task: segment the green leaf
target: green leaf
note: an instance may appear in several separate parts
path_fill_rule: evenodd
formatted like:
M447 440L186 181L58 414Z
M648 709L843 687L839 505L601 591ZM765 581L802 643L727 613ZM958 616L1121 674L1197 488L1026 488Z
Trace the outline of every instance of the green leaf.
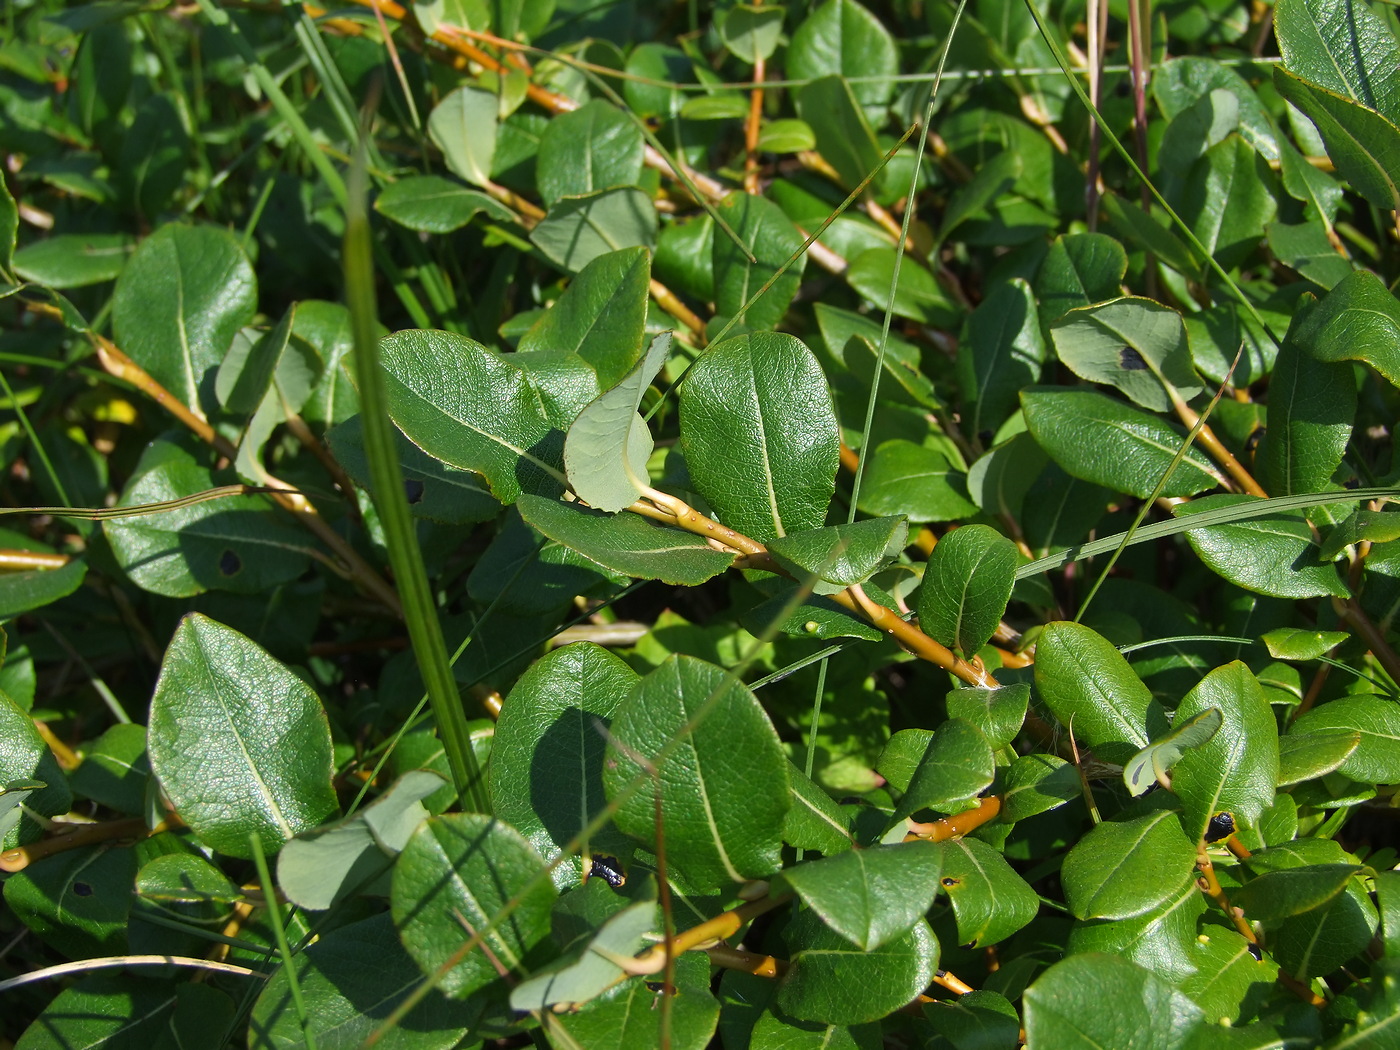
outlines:
M965 403L972 406L964 412L965 427L973 434L993 433L1016 407L1019 390L1039 379L1046 352L1035 297L1024 280L1016 278L996 287L968 317L965 338L959 342L958 374Z
M152 94L139 105L130 126L122 137L114 172L115 181L121 188L123 197L146 218L153 217L167 207L185 179L190 144L180 110L172 99L164 94Z
M441 151L448 169L468 182L481 186L489 185L497 138L498 102L494 94L472 86L462 86L452 91L433 109L428 118L428 135Z
M1159 977L1177 983L1195 972L1193 956L1200 946L1201 919L1206 909L1206 899L1195 884L1188 884L1147 914L1126 919L1076 921L1071 928L1066 945L1067 954L1107 952L1126 959L1148 969Z
M973 524L963 526L945 535L930 555L919 594L918 609L920 626L931 637L968 657L975 656L996 630L1010 598L1019 557L1014 544L995 530L985 525Z
M1274 82L1280 94L1305 114L1317 128L1338 171L1369 203L1386 210L1394 210L1400 202L1400 186L1396 180L1396 159L1400 149L1400 126L1373 110L1292 74L1281 65L1274 68Z
M1034 286L1042 315L1047 320L1056 320L1070 310L1119 297L1127 266L1127 255L1121 243L1105 234L1081 233L1059 236L1051 245L1036 275Z
M864 951L873 951L910 930L930 908L939 888L940 854L936 844L916 841L845 852L785 869L780 879L833 930Z
M352 1047L366 1040L422 982L422 975L399 940L390 916L385 913L325 932L295 956L296 981L309 1023L303 1028L292 992L291 973L280 967L262 989L252 1010L251 1031L259 1037L252 1045L264 1050L293 1050L305 1046L308 1034L317 1040L317 1047ZM434 989L376 1044L390 1050L444 1050L461 1044L482 1011L478 1003L455 1003Z
M1327 1044L1330 1050L1362 1050L1367 1047L1377 1050L1394 1046L1396 1021L1400 1021L1400 998L1397 994L1396 962L1392 957L1376 961L1372 969L1365 1009L1358 1012L1354 1021L1344 1026L1335 1038Z
M960 719L950 718L934 731L895 811L894 818L896 822L923 809L952 813L964 808L992 783L994 771L993 755L989 743L977 727Z
M1219 575L1244 589L1272 596L1294 598L1325 596L1347 597L1350 591L1333 566L1320 561L1317 548L1303 511L1281 511L1228 524L1210 525L1188 531L1187 539L1200 558ZM1257 497L1241 494L1216 494L1176 506L1173 511L1179 519L1225 507L1256 503Z
M1039 695L1061 723L1072 728L1081 749L1088 745L1102 761L1125 762L1168 729L1165 711L1116 648L1107 639L1081 624L1061 621L1046 625L1038 641L1034 680Z
M894 296L891 308L896 315L939 328L955 328L960 320L960 310L939 286L933 274L907 254L901 262L897 287L894 280L896 257L895 248L875 247L863 251L852 260L845 276L851 287L882 312L891 303L890 294L894 288Z
M1279 628L1265 633L1259 637L1275 660L1303 661L1317 659L1347 640L1349 636L1345 632L1333 631L1319 631L1294 628Z
M601 597L628 583L626 576L609 572L596 562L563 545L548 539L524 523L516 508L505 516L494 539L476 562L467 580L468 593L484 607L496 603L498 611L524 617L552 615L567 607L579 596Z
M1025 719L1030 697L1030 684L1023 682L991 689L965 688L950 690L945 698L949 717L961 719L978 726L994 750L1006 747L1019 734Z
M379 884L417 826L430 815L421 801L445 786L445 777L429 770L413 770L403 776L369 806L344 820L297 835L281 849L277 863L277 883L287 898L300 907L315 910L325 910L358 892L387 893L387 885Z
M75 558L56 569L34 569L0 574L0 620L7 620L26 612L46 606L78 590L86 577L87 567L85 560Z
M1362 743L1362 733L1358 729L1337 731L1325 730L1314 733L1301 733L1293 731L1279 738L1280 752L1280 768L1277 786L1282 787L1321 777L1340 768Z
M687 371L680 395L680 429L687 467L694 484L726 525L761 542L824 524L839 465L839 429L826 380L814 355L802 342L787 334L765 332L729 339L708 349Z
M185 984L176 988L147 978L113 973L94 973L63 989L16 1042L18 1050L57 1050L69 1047L102 1047L106 1050L140 1050L144 1047L191 1045L227 1028L233 1020L234 1006L228 996L206 985Z
M256 411L268 391L290 339L295 315L295 303L288 309L276 325L253 340L237 339L232 350L221 363L215 377L215 393L221 406L229 413L247 416Z
M1071 913L1081 919L1124 919L1145 914L1173 897L1193 881L1196 846L1183 832L1175 812L1160 809L1140 817L1098 824L1078 841L1066 857L1060 874Z
M505 698L495 732L488 776L494 814L520 831L547 862L553 863L563 851L606 806L603 783L604 756L610 725L619 706L639 677L618 658L597 645L582 643L559 648L533 664ZM585 841L585 851L623 856L629 845L607 825ZM553 879L561 889L578 882L586 869L572 857L553 869Z
M146 754L146 727L132 724L117 724L106 730L86 751L81 765L72 773L71 786L76 794L118 811L134 815L142 815L151 771ZM0 771L0 783L6 779Z
M0 785L5 785L5 794L0 797L23 801L27 809L47 818L67 812L72 803L72 793L59 765L39 734L31 717L7 694L0 692ZM28 814L9 803L0 819L0 848L8 849L38 837L39 825Z
M575 1007L596 997L628 976L618 962L635 956L651 943L661 922L658 906L655 901L648 900L631 905L608 918L583 948L550 965L513 989L510 998L512 1008L518 1010L541 1010L559 1003Z
M1356 270L1345 277L1311 310L1304 314L1293 336L1311 357L1322 363L1354 361L1371 366L1393 385L1400 386L1400 302L1375 274L1367 270Z
M719 214L739 238L738 245L720 230L714 234L712 252L716 316L726 319L735 317L752 331L775 328L787 311L797 290L805 264L805 255L799 256L758 300L745 310L745 305L802 246L804 238L778 206L767 198L734 191L716 205ZM751 262L745 251L757 261Z
M7 185L0 185L0 271L8 271L12 269L17 236L18 218L18 209L14 199Z
M119 275L133 249L133 237L122 233L85 233L81 234L59 234L28 244L15 253L13 259L14 272L21 278L56 289L70 289L113 280Z
M1352 879L1343 891L1331 904L1285 920L1277 930L1272 931L1269 942L1271 953L1284 971L1303 981L1328 974L1364 952L1373 939L1378 923L1375 907L1356 879Z
M924 1004L924 1016L932 1028L950 1045L958 1050L1013 1050L1019 1044L1020 1018L1015 1008L1005 996L992 991L979 989L962 995L956 1000L928 1003Z
M761 7L748 4L739 4L730 9L720 26L720 36L726 48L739 59L751 65L770 57L779 42L784 18L782 7Z
M1332 478L1345 453L1356 413L1357 393L1351 365L1320 361L1311 351L1311 346L1290 334L1280 349L1270 382L1266 435L1259 453L1264 484L1276 495L1324 491L1331 486Z
M247 593L264 593L270 588L294 579L306 570L307 558L304 534L272 517L268 500L259 496L213 499L173 510L138 516L105 519L102 527L119 565L138 586L153 593L181 599L213 589ZM132 506L183 498L215 487L209 472L183 446L158 439L146 448L117 506Z
M676 962L677 979L674 991L660 989L653 983L634 978L616 995L589 1003L577 1014L547 1014L546 1030L551 1034L551 1043L563 1046L616 1048L620 1050L646 1050L663 1045L663 1025L669 1024L670 1045L675 1050L707 1050L719 1019L720 1006L708 989L709 968L707 959L696 953L685 953ZM660 1006L662 995L670 995L669 1013Z
M1241 265L1258 246L1264 235L1265 226L1275 215L1274 180L1265 159L1239 136L1233 136L1210 148L1186 175L1178 210L1181 217L1191 228L1202 245L1222 267L1229 269Z
M454 181L435 175L403 177L390 184L381 192L375 202L375 210L408 229L431 234L447 234L465 226L481 213L499 222L510 223L516 221L514 214L506 207L480 191L469 189Z
M1172 772L1171 789L1183 801L1183 825L1188 837L1202 837L1212 816L1221 811L1231 813L1237 826L1254 828L1274 797L1279 771L1277 723L1259 682L1244 663L1237 661L1211 671L1178 705L1176 716L1178 723L1216 709L1224 715L1223 726L1208 741L1184 753Z
M1180 273L1187 275L1197 274L1201 269L1201 265L1192 249L1181 240L1174 229L1168 228L1133 202L1111 192L1103 195L1102 204L1105 214L1113 225L1129 241L1155 255L1165 263Z
M1352 262L1337 253L1320 221L1311 221L1292 225L1276 221L1269 226L1267 235L1270 252L1278 261L1325 290L1333 288L1355 270Z
M1173 175L1179 177L1186 174L1213 147L1226 140L1228 136L1238 130L1240 104L1239 97L1229 90L1217 88L1199 96L1194 102L1172 115L1163 137L1159 154L1161 166Z
M1005 784L1002 799L1002 819L1009 823L1014 823L1056 808L1081 797L1082 791L1078 770L1065 760L1049 754L1034 754L1015 758L1005 775Z
M537 184L546 205L551 205L562 197L583 195L613 187L635 185L641 176L645 146L642 132L634 120L606 101L594 99L575 110L560 114L550 121L541 139L537 162Z
M1143 411L1090 390L1034 386L1021 391L1021 403L1028 428L1040 446L1071 476L1144 499L1151 495L1186 436L1181 429ZM1219 483L1209 462L1193 448L1177 466L1160 495L1170 498L1192 496Z
M1249 881L1234 894L1234 902L1243 909L1250 919L1270 926L1289 918L1326 907L1344 892L1354 876L1363 870L1359 864L1314 864L1264 872Z
M631 186L606 189L585 195L560 198L550 207L546 216L531 232L530 238L546 257L570 272L578 272L598 256L636 246L653 247L656 243L658 220L650 199L642 190Z
M555 890L548 878L542 877L543 860L517 831L483 814L455 813L431 818L419 826L395 864L391 900L393 918L404 946L425 974L435 974L473 937L481 938L477 947L446 972L439 987L451 998L460 998L500 980L496 966L518 971L528 951L547 936Z
M213 227L166 224L140 244L123 269L112 296L112 320L116 341L122 350L176 398L196 411L214 411L212 376L239 330L252 322L256 301L256 280L251 266L236 237L225 230Z
M1171 985L1125 959L1110 954L1088 953L1067 958L1048 969L1025 993L1024 1017L1027 1045L1079 1050L1120 1045L1125 1033L1134 1033L1134 1050L1179 1050L1197 1029L1204 1028L1205 1016L1197 1005Z
M968 498L966 475L951 464L943 452L903 439L892 439L876 447L866 466L859 498L859 509L877 515L904 515L913 524L929 522L954 521L976 513L977 507Z
M1373 877L1376 890L1377 903L1381 918L1381 928L1380 933L1386 956L1393 959L1397 948L1400 948L1400 872L1392 871L1376 872Z
M853 840L845 815L830 796L794 765L790 764L788 771L792 789L792 805L785 816L782 835L784 842L797 848L817 850L828 857L852 848Z
M1028 924L1037 914L1040 904L1037 894L995 849L978 839L963 838L944 841L941 845L943 856L941 885L954 910L959 944L965 947L985 947L1001 942Z
M606 391L619 383L638 361L644 342L650 272L649 255L645 248L637 247L599 256L581 270L557 300L521 337L518 349L522 353L538 352L575 354L597 373L599 387Z
M814 131L817 151L838 174L845 189L852 190L878 168L883 158L883 153L849 82L839 75L826 75L799 87L796 98L799 117ZM878 186L883 180L878 177L872 185Z
M637 514L626 512L615 515L533 495L522 495L517 503L525 521L549 538L568 547L607 568L636 578L655 579L677 586L697 586L727 569L734 562L733 554L717 551L696 534L656 524Z
M836 1025L851 1025L876 1021L916 998L933 978L940 948L927 923L920 917L906 933L870 952L855 948L843 936L824 924L813 909L797 911L785 930L785 939L792 949L791 966L779 985L775 1004L796 1019Z
M336 811L329 724L319 699L307 684L243 635L194 612L183 618L166 652L151 704L148 747L152 767L176 810L205 845L234 857L250 857L249 836L257 833L270 854L295 835L319 824Z
M787 74L793 80L812 80L832 74L848 77L864 77L872 70L885 70L898 68L898 56L894 41L875 16L854 0L828 0L801 23L794 32L787 51ZM895 91L892 81L864 79L851 87L857 98L873 119Z
M450 332L405 330L381 341L380 359L385 372L390 415L403 433L430 456L461 469L476 471L485 477L495 497L505 504L513 503L522 492L556 495L564 484L561 437L551 423L539 388L531 377L508 359L471 340Z
M814 132L806 122L795 119L781 119L764 122L759 133L758 147L760 151L778 154L796 153L816 148L816 141ZM769 8L765 10L776 10L776 8Z
M587 405L571 425L565 442L564 461L570 486L578 496L596 509L611 513L619 511L636 501L648 484L647 463L655 446L646 423L638 411L648 388L665 363L673 341L669 332L654 337L644 357L620 382Z
M820 582L815 589L819 593L826 593L864 582L879 569L902 551L907 542L907 526L901 517L868 519L844 525L805 530L776 538L768 542L769 552L798 579L810 574Z
M1217 733L1223 721L1223 715L1219 708L1210 708L1187 719L1177 718L1175 727L1165 736L1156 740L1135 755L1124 765L1123 780L1133 797L1144 794L1154 783L1166 782L1167 773L1187 751L1202 745Z
M457 469L429 456L395 429L394 437L411 512L414 516L453 525L470 524L494 518L502 510L477 472ZM361 417L356 414L327 433L327 441L336 459L354 481L373 495L369 464L365 451Z
M1137 404L1154 412L1169 412L1173 406L1166 387L1174 388L1182 399L1188 401L1204 390L1191 362L1185 327L1180 314L1149 299L1127 297L1097 306L1073 310L1051 326L1051 337L1060 360L1083 379L1116 387Z
M1009 149L996 154L980 166L971 179L951 195L938 229L938 241L945 241L956 228L969 218L988 209L993 203L1007 194L1022 174L1023 168L1021 157L1017 151Z
M37 860L7 877L3 888L5 905L25 926L56 951L69 958L78 959L121 954L127 950L127 926L133 898L132 888L137 869L135 856L130 848L107 849L93 847L71 850Z
M614 818L619 829L654 849L657 815L654 796L659 791L667 855L689 884L701 889L720 889L745 880L766 877L779 869L782 822L791 800L786 781L788 764L773 726L753 694L726 671L691 656L673 656L637 684L615 713L603 775L608 798L618 806Z
M1361 733L1360 744L1337 769L1353 780L1369 784L1388 784L1400 782L1400 706L1376 696L1358 695L1340 697L1319 706L1301 716L1294 722L1289 735L1326 733L1347 736L1353 732Z
M1325 3L1318 0L1280 0L1276 7L1275 30L1285 68L1293 74L1387 116L1391 120L1400 121L1400 49L1389 26L1366 5L1348 0L1342 3Z

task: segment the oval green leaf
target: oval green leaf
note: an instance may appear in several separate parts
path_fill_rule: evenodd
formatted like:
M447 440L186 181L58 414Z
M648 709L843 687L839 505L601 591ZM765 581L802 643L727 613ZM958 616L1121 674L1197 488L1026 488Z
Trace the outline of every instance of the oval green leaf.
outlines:
M783 819L792 799L786 783L788 763L771 722L751 691L719 667L689 656L673 656L638 683L617 710L608 747L603 780L609 799L618 806L614 819L620 829L654 849L657 814L653 793L660 791L660 810L669 860L693 887L719 889L745 880L766 877L779 869Z
M251 857L250 835L258 834L269 854L300 832L315 827L336 811L329 723L317 695L304 681L243 635L201 615L191 613L182 620L166 652L152 700L148 743L151 765L176 810L205 845L234 857Z

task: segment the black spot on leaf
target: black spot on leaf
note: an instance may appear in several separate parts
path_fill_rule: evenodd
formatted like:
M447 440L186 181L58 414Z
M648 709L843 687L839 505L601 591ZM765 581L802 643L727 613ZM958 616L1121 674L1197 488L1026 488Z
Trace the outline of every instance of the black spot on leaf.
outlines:
M946 889L950 889L960 885L961 881L959 878L951 877L945 877L941 879L942 886Z
M242 566L241 559L232 549L226 549L220 556L218 566L221 573L226 576L232 576L241 571Z
M424 496L424 484L421 480L411 479L406 479L404 485L407 501L410 505L420 503Z
M1146 370L1148 366L1139 352L1135 348L1125 346L1120 351L1120 363L1124 370L1133 371Z
M84 882L75 882L72 887L75 895L82 897L90 896L93 892L93 888L88 884Z

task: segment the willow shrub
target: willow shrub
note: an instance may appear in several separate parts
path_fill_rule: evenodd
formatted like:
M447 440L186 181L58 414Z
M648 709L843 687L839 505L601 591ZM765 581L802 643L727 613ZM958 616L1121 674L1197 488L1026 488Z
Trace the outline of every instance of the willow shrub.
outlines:
M1389 785L1400 781L1400 535L1393 442L1400 364L1395 162L1400 143L1400 53L1392 7L1340 0L1113 8L1096 49L1077 5L996 0L761 5L534 2L147 7L11 4L0 81L7 192L0 196L4 499L14 516L3 537L0 786L4 1032L19 1047L577 1047L590 1048L1389 1046L1396 1021L1400 899ZM1082 58L1113 61L1087 89Z

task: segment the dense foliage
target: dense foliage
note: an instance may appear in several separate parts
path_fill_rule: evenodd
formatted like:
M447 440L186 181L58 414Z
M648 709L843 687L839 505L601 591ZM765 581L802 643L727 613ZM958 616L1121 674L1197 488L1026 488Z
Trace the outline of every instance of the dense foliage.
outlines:
M16 0L0 48L0 386L5 524L0 541L0 871L0 1046L81 1046L750 1048L1399 1046L1400 909L1391 784L1400 783L1400 521L1393 430L1400 402L1400 40L1393 8L1354 0L1164 3L1043 0L595 3L578 0L357 0L348 6Z

